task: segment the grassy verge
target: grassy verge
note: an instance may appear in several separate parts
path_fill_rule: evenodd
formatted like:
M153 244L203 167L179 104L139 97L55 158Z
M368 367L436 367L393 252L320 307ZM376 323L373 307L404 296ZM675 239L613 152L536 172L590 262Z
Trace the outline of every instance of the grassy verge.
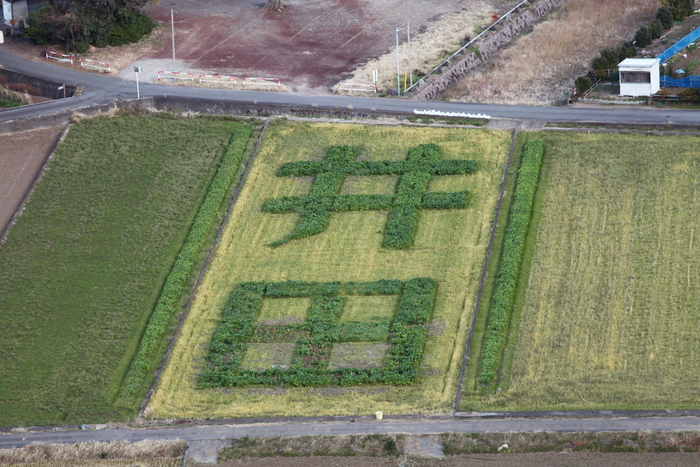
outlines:
M508 219L508 224L501 253L499 266L482 346L478 383L487 388L493 384L500 361L510 321L512 302L515 293L521 261L531 217L533 201L538 182L543 152L542 141L534 140L526 144L524 150Z
M242 127L241 123L200 119L181 119L162 115L153 117L137 116L93 119L76 124L59 148L26 208L0 249L0 314L3 324L0 342L0 425L67 424L123 419L133 415L139 403L117 408L113 405L151 313L234 130Z
M698 212L696 180L700 169L697 138L636 135L542 134L530 135L542 139L547 149L540 192L536 200L534 218L539 220L536 245L527 244L525 256L530 255L529 273L518 285L515 309L521 311L519 334L509 337L509 369L505 371L498 392L463 399L462 408L472 410L678 409L695 407L698 396L697 373L699 347L691 332L700 321L696 308L699 279L695 256Z
M290 123L276 120L270 126L227 227L209 272L202 284L149 408L154 417L163 418L330 414L421 412L449 411L477 287L510 138L507 133L464 129L369 126L345 124ZM220 325L223 308L237 283L258 281L365 282L386 279L405 281L417 277L433 277L438 284L435 306L416 383L402 388L382 385L317 388L269 388L261 386L244 388L196 389L214 331ZM325 232L273 248L268 245L293 230L299 214L270 214L261 212L262 205L271 198L308 194L311 185L309 177L275 177L283 163L322 159L331 145L354 145L361 149L360 160L405 160L409 149L427 141L442 146L445 159L476 159L479 168L472 174L431 177L428 192L468 190L470 199L467 209L449 210L421 209L413 246L402 251L381 247L388 218L388 211L332 212ZM341 185L340 194L395 194L398 175L360 176L348 176ZM244 363L259 360L264 352L257 348L258 355L243 358ZM348 297L349 308L353 300L359 303L368 297ZM331 348L330 361L337 361ZM292 321L279 324L294 325Z
M365 435L276 437L268 438L242 438L232 440L231 445L221 450L218 458L219 462L258 457L302 457L325 456L354 457L399 457L411 452L413 447L421 445L421 439L427 438L443 446L445 457L474 454L499 454L505 456L510 454L544 452L577 452L582 451L612 453L634 452L641 453L682 452L698 452L700 445L700 431L638 432L590 432L561 433L551 432L521 433L449 433L428 436L410 435ZM499 450L505 443L509 448Z

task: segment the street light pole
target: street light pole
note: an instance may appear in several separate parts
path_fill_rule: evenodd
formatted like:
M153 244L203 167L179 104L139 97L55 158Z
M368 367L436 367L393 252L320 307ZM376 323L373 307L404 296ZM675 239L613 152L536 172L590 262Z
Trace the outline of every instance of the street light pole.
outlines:
M401 96L400 79L399 45L399 32L403 29L397 26L396 31L396 50L397 72L397 86L398 96Z
M175 44L174 23L174 13L172 8L171 11L171 27L172 45L173 65L173 71L176 71L175 52Z
M410 31L410 23L411 22L407 21L407 33L408 55L408 71L410 78L410 85L412 88L413 84L412 72L411 63L411 52Z

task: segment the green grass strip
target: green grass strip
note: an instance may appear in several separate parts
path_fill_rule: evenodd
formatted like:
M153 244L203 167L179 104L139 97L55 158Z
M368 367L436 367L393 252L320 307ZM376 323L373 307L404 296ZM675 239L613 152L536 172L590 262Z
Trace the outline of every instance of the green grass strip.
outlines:
M534 140L526 144L517 180L498 271L486 328L478 377L478 383L489 387L494 381L506 339L513 299L526 238L532 212L532 207L541 167L544 148L542 141Z
M249 129L241 129L234 132L229 146L223 158L182 248L170 273L167 278L159 299L149 321L141 341L138 352L123 382L121 392L123 396L135 396L153 370L154 354L159 345L160 340L166 332L172 316L177 312L195 264L216 219L225 196L236 174L250 135Z

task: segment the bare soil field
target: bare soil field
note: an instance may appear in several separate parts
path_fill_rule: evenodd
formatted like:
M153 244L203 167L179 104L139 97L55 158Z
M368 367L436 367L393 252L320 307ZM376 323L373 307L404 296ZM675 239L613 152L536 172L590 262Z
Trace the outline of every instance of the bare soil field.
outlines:
M46 158L53 147L63 128L52 128L42 130L4 135L0 135L0 189L0 231L4 230Z
M235 2L220 0L210 0L203 4L185 0L173 0L147 7L147 12L157 21L167 27L170 22L170 8L174 9L176 55L180 69L175 71L204 71L236 75L280 78L293 92L327 92L329 87L369 60L391 51L395 41L395 29L409 21L412 33L418 34L427 30L434 21L446 14L459 13L479 5L479 10L490 14L514 2L503 0L453 0L435 1L413 0L383 0L379 1L345 0L330 2L319 0L287 0L283 11L262 11L262 0L239 0ZM165 66L172 57L172 42L168 39L160 49L142 58ZM457 43L471 30L465 24L465 31L458 34Z
M563 453L492 454L468 455L453 456L441 459L399 458L341 457L305 457L291 458L287 457L244 459L217 464L226 467L244 466L249 467L323 467L352 465L356 467L392 467L396 466L411 467L459 467L463 466L478 467L488 467L492 466L507 467L619 467L633 465L637 467L684 467L700 465L700 453L607 453L585 452L567 452ZM201 466L212 464L195 464Z

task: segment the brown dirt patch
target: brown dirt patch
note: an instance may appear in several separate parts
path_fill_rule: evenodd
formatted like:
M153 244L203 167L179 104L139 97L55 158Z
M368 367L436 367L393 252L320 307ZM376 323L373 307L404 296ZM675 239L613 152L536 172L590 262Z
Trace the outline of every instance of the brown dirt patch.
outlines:
M217 464L220 466L231 467L245 466L250 467L323 467L352 465L356 467L392 467L401 465L405 467L460 467L464 466L477 467L540 467L544 466L557 467L620 467L632 465L638 467L679 467L700 466L700 453L613 453L575 452L569 453L492 454L484 455L465 455L450 457L443 459L391 458L345 457L305 457L291 458L287 457L273 458L244 459Z
M40 168L60 135L62 128L51 128L47 129L6 135L0 135L0 232L4 229L11 219Z

